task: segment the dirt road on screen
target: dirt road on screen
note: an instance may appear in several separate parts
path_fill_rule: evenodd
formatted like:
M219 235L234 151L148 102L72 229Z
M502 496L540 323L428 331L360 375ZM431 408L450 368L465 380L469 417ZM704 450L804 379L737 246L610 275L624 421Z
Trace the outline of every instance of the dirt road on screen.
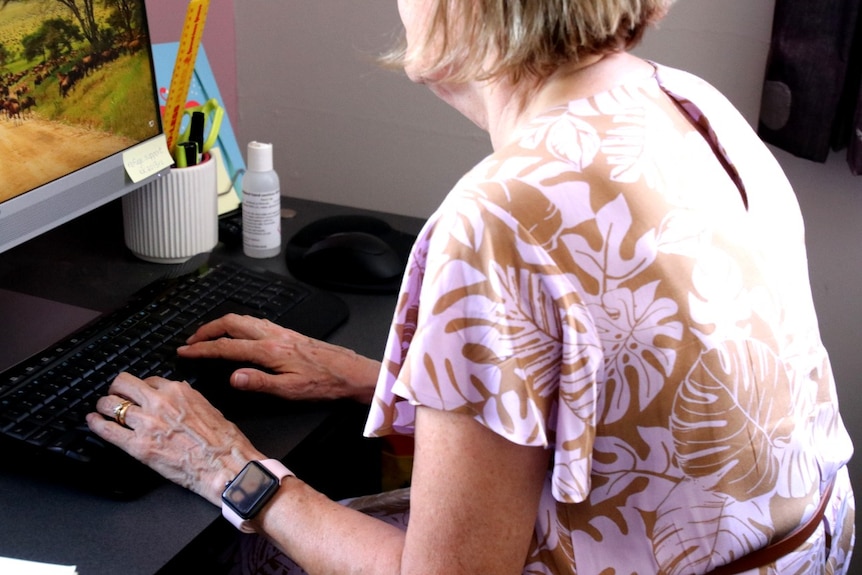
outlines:
M57 122L42 120L37 113L24 119L7 119L4 113L0 118L0 201L10 198L43 183L53 180L60 176L129 146L133 143L130 139L112 134L90 130Z

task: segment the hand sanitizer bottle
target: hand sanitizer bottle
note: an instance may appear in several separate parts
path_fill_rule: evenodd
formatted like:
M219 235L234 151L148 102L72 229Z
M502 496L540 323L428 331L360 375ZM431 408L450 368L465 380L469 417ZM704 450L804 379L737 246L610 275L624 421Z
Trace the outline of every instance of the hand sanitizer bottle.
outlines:
M247 168L242 181L242 210L243 250L245 255L255 258L268 258L278 256L281 250L281 220L280 187L278 175L273 169L272 144L251 141L247 148Z

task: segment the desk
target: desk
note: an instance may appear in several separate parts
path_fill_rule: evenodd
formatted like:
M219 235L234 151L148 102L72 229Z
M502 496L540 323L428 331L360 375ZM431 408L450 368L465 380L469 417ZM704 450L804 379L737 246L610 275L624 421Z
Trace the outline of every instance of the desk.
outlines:
M162 569L208 527L221 519L219 510L199 497L167 482L135 501L119 502L69 488L59 483L18 475L5 466L0 467L0 555L52 563L77 565L80 575L150 575ZM0 288L99 311L114 308L142 286L164 275L168 266L143 262L129 253L123 243L120 203L114 202L0 256ZM292 414L236 421L262 451L275 458L313 452L294 464L312 470L319 462L313 449L302 449L321 435L340 437L341 432L360 434L363 410L353 405L320 403L300 406ZM369 357L381 358L395 301L394 296L340 294L350 308L351 318L328 339L334 343L349 347ZM283 207L295 210L296 216L282 221L285 241L304 225L322 217L339 213L370 213L365 211L301 200L283 199ZM283 257L260 260L245 259L240 249L218 246L212 259L229 259L288 275ZM417 233L422 223L418 219L374 213L402 231ZM354 479L335 472L344 479L324 487L340 498L350 493Z

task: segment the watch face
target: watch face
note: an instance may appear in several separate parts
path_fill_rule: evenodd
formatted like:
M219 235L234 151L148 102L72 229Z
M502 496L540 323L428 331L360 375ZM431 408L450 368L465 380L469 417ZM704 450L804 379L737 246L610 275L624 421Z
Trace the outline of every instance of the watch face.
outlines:
M263 505L268 501L279 486L279 479L256 461L251 461L246 466L227 487L222 495L222 500L229 505L242 519L249 519L255 516Z

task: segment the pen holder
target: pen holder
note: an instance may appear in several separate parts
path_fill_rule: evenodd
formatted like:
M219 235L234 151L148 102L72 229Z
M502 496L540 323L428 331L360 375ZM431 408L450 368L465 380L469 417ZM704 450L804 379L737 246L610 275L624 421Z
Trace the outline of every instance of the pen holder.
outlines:
M173 168L167 174L124 196L122 200L125 244L138 257L149 262L175 264L184 262L200 253L211 251L218 242L218 202L216 161L206 154L201 163L191 167Z

